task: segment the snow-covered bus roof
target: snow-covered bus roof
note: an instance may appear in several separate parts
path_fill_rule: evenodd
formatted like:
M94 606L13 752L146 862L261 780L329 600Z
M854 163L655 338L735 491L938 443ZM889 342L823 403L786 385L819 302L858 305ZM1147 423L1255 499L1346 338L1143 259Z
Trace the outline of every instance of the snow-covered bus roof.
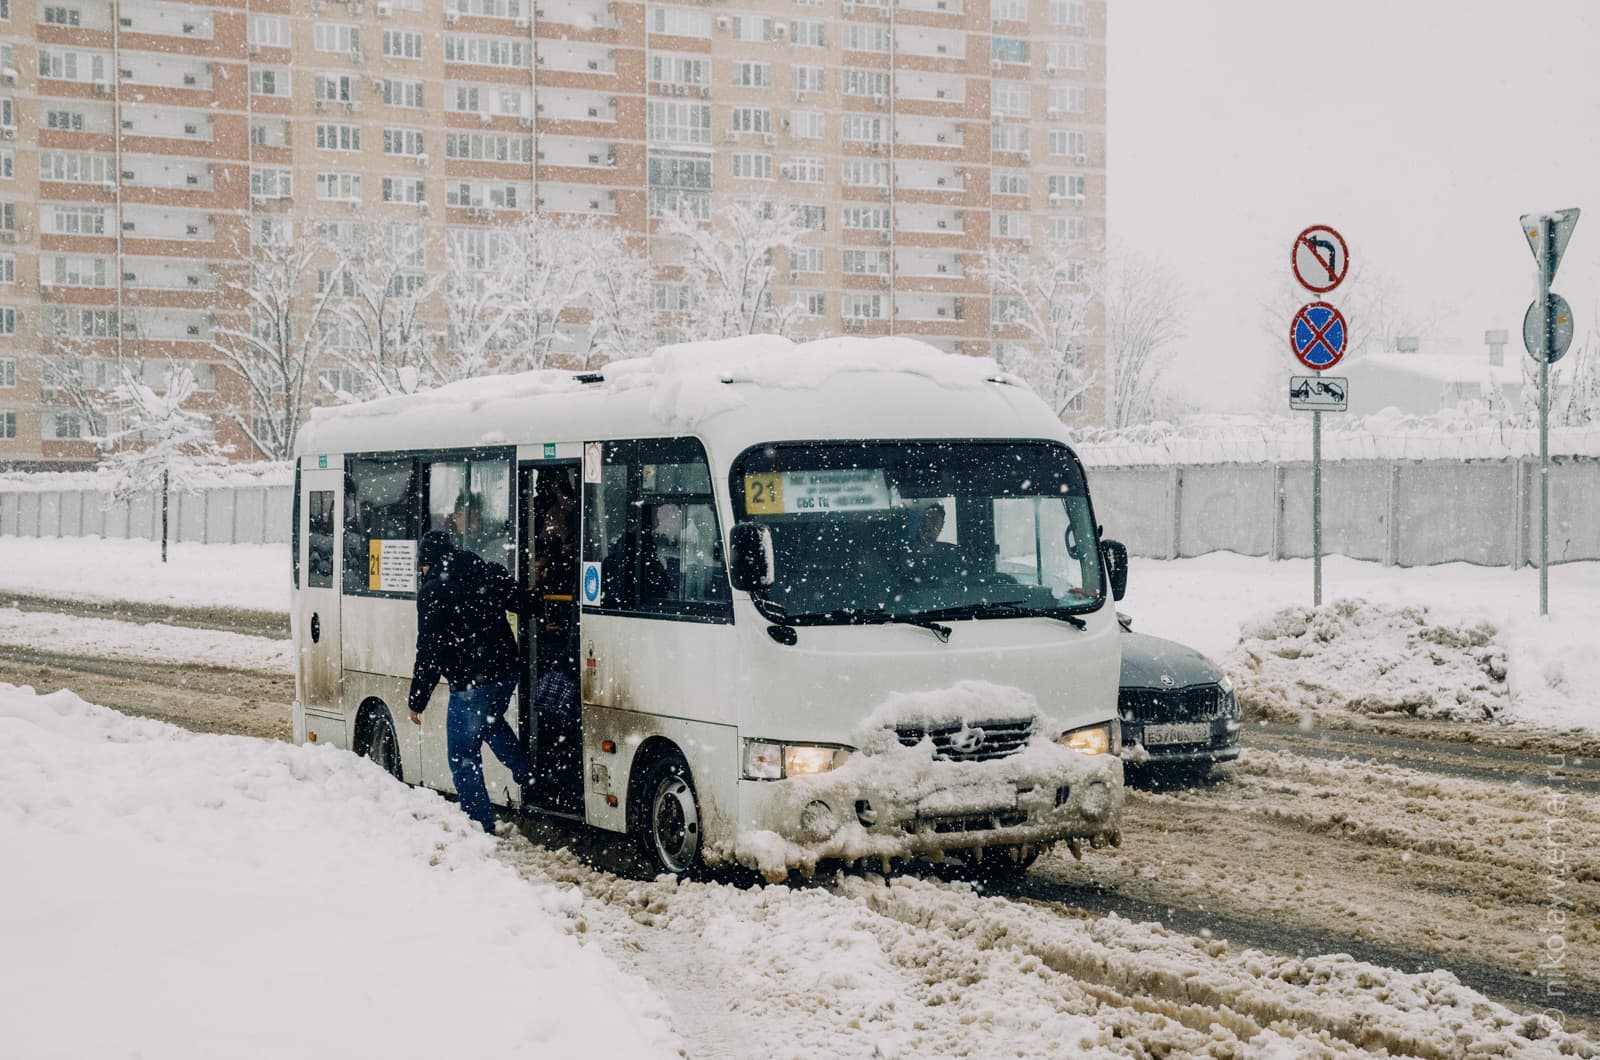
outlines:
M924 343L907 338L832 338L797 344L782 337L762 335L710 342L662 346L648 356L607 363L601 382L584 382L578 374L550 370L466 380L412 395L387 397L349 406L316 409L296 440L299 454L329 454L695 434L726 457L759 442L820 438L1067 437L1061 423L1021 380L1002 371L993 360L944 353Z

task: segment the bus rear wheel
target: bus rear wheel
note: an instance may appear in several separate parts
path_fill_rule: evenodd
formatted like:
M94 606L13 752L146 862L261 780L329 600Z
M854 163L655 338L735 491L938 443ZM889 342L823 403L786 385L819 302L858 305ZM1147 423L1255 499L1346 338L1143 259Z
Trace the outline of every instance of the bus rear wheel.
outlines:
M396 779L404 781L398 747L398 743L393 724L386 712L379 711L371 720L362 754Z
M635 816L634 831L639 850L653 873L687 877L698 876L705 868L701 856L703 831L696 793L687 763L678 753L672 752L657 759L646 768L640 780L641 799Z

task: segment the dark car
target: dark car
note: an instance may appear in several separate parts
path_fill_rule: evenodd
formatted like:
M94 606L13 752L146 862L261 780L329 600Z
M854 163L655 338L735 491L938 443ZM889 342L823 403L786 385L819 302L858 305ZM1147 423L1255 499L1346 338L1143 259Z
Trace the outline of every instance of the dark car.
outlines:
M1131 631L1131 621L1122 615L1121 642L1122 658L1118 704L1125 761L1131 765L1186 767L1201 773L1217 762L1234 760L1240 752L1241 711L1230 680L1216 663L1197 651L1172 641Z

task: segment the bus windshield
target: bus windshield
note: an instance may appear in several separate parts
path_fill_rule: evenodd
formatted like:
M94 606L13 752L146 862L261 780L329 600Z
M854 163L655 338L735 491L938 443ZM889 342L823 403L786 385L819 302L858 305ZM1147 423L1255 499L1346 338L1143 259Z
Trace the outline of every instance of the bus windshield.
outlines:
M823 624L929 618L999 618L1094 611L1103 601L1100 557L1083 472L1068 448L1054 442L780 443L748 449L734 463L730 479L735 518L759 522L771 531L775 558L774 585L763 594L794 624Z

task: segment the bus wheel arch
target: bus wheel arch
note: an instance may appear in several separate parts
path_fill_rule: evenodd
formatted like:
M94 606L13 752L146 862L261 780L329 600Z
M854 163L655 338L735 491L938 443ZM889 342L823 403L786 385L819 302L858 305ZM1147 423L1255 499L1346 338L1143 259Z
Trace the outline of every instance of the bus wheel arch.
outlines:
M628 833L634 838L638 851L653 873L693 878L704 874L704 822L699 795L686 757L673 741L656 735L645 742L636 754L630 769L627 796Z
M369 697L360 704L355 722L352 745L358 755L368 758L396 779L404 781L397 732L392 714L387 705L378 697Z

